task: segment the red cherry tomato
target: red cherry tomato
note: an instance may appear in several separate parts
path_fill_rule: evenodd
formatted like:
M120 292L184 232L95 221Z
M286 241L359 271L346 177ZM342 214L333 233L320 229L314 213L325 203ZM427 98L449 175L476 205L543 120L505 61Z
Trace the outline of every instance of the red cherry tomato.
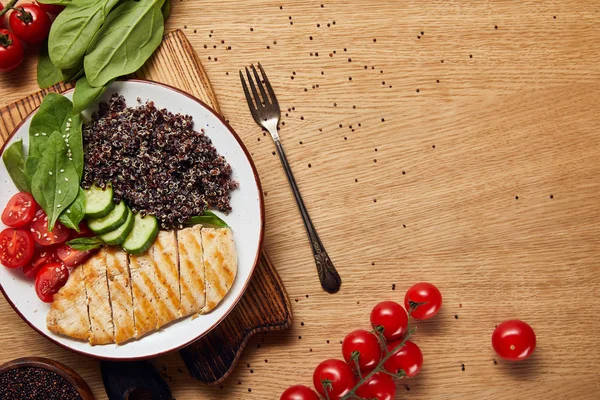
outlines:
M396 384L391 376L383 372L377 372L357 389L356 394L361 397L359 398L381 400L394 400L396 396Z
M324 386L327 386L327 391L330 400L338 400L349 392L356 385L356 379L353 372L345 362L335 359L327 359L319 364L316 368L313 375L313 384L319 394L325 397L325 390Z
M387 345L387 350L394 353L384 364L384 368L388 371L395 374L402 370L404 370L406 377L411 378L415 376L420 372L423 362L423 356L421 350L415 343L408 341L399 349L395 351L393 350L401 344L400 340L396 341L390 342Z
M27 43L40 43L48 37L51 25L50 19L48 15L39 5L30 3L16 6L9 17L9 26L18 38Z
M12 70L19 66L22 62L24 58L24 50L21 42L17 37L17 36L7 29L0 29L0 72L4 72Z
M310 388L306 386L302 385L294 385L285 390L281 395L280 400L319 400L318 395Z
M48 218L42 209L39 209L35 215L31 223L30 230L35 241L42 246L50 246L56 244L62 243L68 239L69 235L69 230L57 221L52 232L48 232Z
M385 301L376 305L371 312L370 319L371 324L376 330L378 326L383 327L383 334L386 340L394 340L402 337L406 333L408 325L408 317L406 312L400 304L392 301Z
M18 229L8 228L0 233L0 262L8 268L18 268L24 266L32 259L34 252L34 243L30 235L27 231Z
M65 244L57 248L57 255L64 265L71 268L81 264L91 255L91 251L82 251L76 250Z
M421 282L410 287L405 295L404 304L409 313L413 318L423 320L429 319L435 316L441 308L442 302L442 296L437 287L429 283Z
M56 249L51 247L41 247L36 250L32 259L31 262L23 267L23 271L25 276L30 279L35 279L39 270L45 265L51 263L56 263L61 262L56 253Z
M530 357L536 348L536 336L534 331L531 326L524 322L519 320L509 320L503 322L497 326L492 335L492 345L497 354L504 359L511 361L519 361L524 360Z
M5 225L17 228L22 227L30 223L34 216L37 210L37 205L32 195L24 192L21 192L14 195L9 201L2 214L1 220Z
M59 263L50 263L52 264L47 264L41 268L36 277L35 284L36 292L41 301L49 303L53 301L53 297L67 282L69 275L67 267Z
M377 337L371 332L364 330L355 330L347 335L344 340L342 346L342 353L346 362L353 368L355 368L355 362L352 358L354 352L358 352L358 365L360 369L360 372L367 372L375 368L381 359L381 348Z
M92 237L96 235L89 229L89 228L86 222L81 222L79 225L79 233L75 230L70 229L69 232L69 238L71 239L83 237Z
M63 9L64 10L65 6L49 4L44 4L38 1L34 2L46 12L52 15L56 15L60 13Z

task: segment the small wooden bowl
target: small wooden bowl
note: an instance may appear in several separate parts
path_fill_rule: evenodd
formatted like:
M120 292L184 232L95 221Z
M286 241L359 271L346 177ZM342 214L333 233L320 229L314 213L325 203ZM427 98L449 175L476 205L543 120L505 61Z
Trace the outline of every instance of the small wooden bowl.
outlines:
M69 367L59 362L50 359L39 357L25 357L10 361L0 366L0 375L12 370L20 368L31 367L46 369L59 375L72 385L83 400L95 400L95 399L89 387L82 377Z

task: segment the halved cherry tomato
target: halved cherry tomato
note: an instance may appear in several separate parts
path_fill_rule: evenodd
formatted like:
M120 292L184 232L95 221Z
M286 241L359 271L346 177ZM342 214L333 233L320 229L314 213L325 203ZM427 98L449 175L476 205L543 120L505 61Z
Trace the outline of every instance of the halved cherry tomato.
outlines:
M76 250L72 248L66 244L64 244L57 249L57 255L64 265L71 268L81 264L91 255L91 251L82 251Z
M27 231L19 229L8 228L0 233L0 262L8 268L18 268L24 266L32 259L34 252L34 243L30 235Z
M358 358L357 362L361 373L367 372L375 368L381 359L381 348L378 339L373 333L362 329L360 330L356 330L348 334L344 339L342 345L342 353L345 360L352 368L357 367L352 355L356 352Z
M335 359L327 359L319 364L316 368L313 374L313 384L319 394L325 397L325 390L327 390L329 400L338 400L348 393L356 385L356 378L353 372L345 362Z
M29 3L27 4L20 5L15 6L9 17L9 26L18 38L27 43L38 43L43 41L48 37L51 26L50 16L38 5Z
M14 195L9 201L2 214L1 221L8 226L18 228L22 227L30 223L34 216L37 210L37 205L32 195L24 192L21 192Z
M61 262L56 253L56 249L52 247L39 247L35 252L31 262L23 267L23 271L25 276L30 279L35 279L38 272L45 264Z
M376 330L378 326L383 327L383 334L386 340L394 340L402 337L406 333L408 325L408 317L406 312L400 304L392 301L385 301L376 305L371 312L370 319L372 325Z
M306 386L302 385L294 385L285 390L281 395L280 400L319 400L318 395L310 388Z
M43 246L50 246L56 244L62 243L68 239L69 235L69 230L57 221L52 232L48 232L48 219L44 211L41 208L35 215L31 223L31 232L34 239L37 243Z
M396 385L392 377L384 372L377 372L357 389L356 394L361 398L379 400L394 400L396 396Z
M45 4L38 1L34 2L46 12L52 15L56 15L60 13L63 9L64 10L65 6L49 4Z
M71 229L69 231L69 238L71 239L83 237L91 237L95 236L95 232L94 234L89 228L86 222L81 222L78 227L79 227L79 233L75 230Z
M492 344L494 349L499 356L510 361L520 361L529 358L533 353L536 347L536 336L531 326L524 322L519 320L509 320L503 322L497 326L492 335Z
M423 362L423 356L419 347L414 343L408 340L400 349L393 351L402 343L399 339L398 341L389 342L387 345L387 350L394 353L385 363L384 368L388 371L395 374L402 370L403 370L408 378L411 378L415 376L420 372Z
M45 264L36 276L35 285L36 292L41 301L49 303L53 301L53 297L67 282L69 275L67 267L60 263L53 263L49 264Z
M0 29L0 72L4 72L12 70L18 67L24 59L24 55L25 55L22 43L13 32L7 29Z
M434 317L439 311L442 304L442 297L441 293L437 287L430 283L424 282L420 282L409 288L405 296L405 306L411 316L416 319L425 320Z

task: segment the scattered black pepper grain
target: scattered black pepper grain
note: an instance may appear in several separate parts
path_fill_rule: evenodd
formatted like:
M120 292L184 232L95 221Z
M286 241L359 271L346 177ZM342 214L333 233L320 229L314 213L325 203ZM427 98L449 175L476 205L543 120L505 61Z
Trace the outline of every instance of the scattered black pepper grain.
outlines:
M459 319L459 316L457 315L455 315L455 319Z
M396 284L392 284L391 288L393 289L391 290L395 290L396 288Z

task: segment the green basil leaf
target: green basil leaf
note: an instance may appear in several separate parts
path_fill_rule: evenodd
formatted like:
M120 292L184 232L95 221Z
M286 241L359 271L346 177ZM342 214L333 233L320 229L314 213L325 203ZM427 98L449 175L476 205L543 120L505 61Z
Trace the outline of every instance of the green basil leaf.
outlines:
M53 64L50 59L48 53L47 43L42 45L38 56L37 71L37 81L38 85L41 89L45 89L63 80L63 76L62 71Z
M202 216L195 216L190 218L185 224L187 226L197 225L199 224L205 226L209 226L223 228L227 228L229 227L225 221L209 210L206 210Z
M90 85L86 77L84 76L77 81L76 86L73 97L73 102L74 106L73 113L79 113L83 111L88 107L104 93L108 87L114 80L109 81L107 84L99 87L94 87Z
M79 225L83 219L85 215L85 192L80 188L77 196L73 202L59 217L59 221L65 226L71 229L73 229L79 232Z
M91 45L84 59L85 72L90 85L98 87L106 84L111 80L137 71L153 53L162 41L164 29L164 19L161 11L162 1L158 0L142 0L138 2L130 0L120 5L111 12Z
M58 15L52 25L49 36L49 54L53 64L62 69L67 69L76 67L85 54L90 44L101 27L110 11L118 2L118 0L74 0L68 4L66 8Z
M31 190L25 175L25 160L23 150L23 144L22 139L18 139L6 149L2 155L2 158L8 172L16 187L21 191L26 192L30 192Z
M40 157L46 147L47 142L51 133L55 131L59 132L63 132L67 121L72 111L72 102L60 94L53 93L49 93L44 99L38 110L32 119L29 131L29 156Z
M55 131L51 135L46 144L45 150L37 166L37 169L32 181L32 193L35 199L44 210L48 218L48 230L51 231L60 215L77 197L79 190L79 177L73 163L69 158L67 144L60 133Z
M68 246L76 250L81 251L87 251L99 248L103 246L104 242L100 238L96 237L83 237L81 238L77 238L73 239L67 243Z
M33 177L35 174L40 158L38 157L34 157L30 155L30 156L26 158L24 172L27 185L31 188Z

